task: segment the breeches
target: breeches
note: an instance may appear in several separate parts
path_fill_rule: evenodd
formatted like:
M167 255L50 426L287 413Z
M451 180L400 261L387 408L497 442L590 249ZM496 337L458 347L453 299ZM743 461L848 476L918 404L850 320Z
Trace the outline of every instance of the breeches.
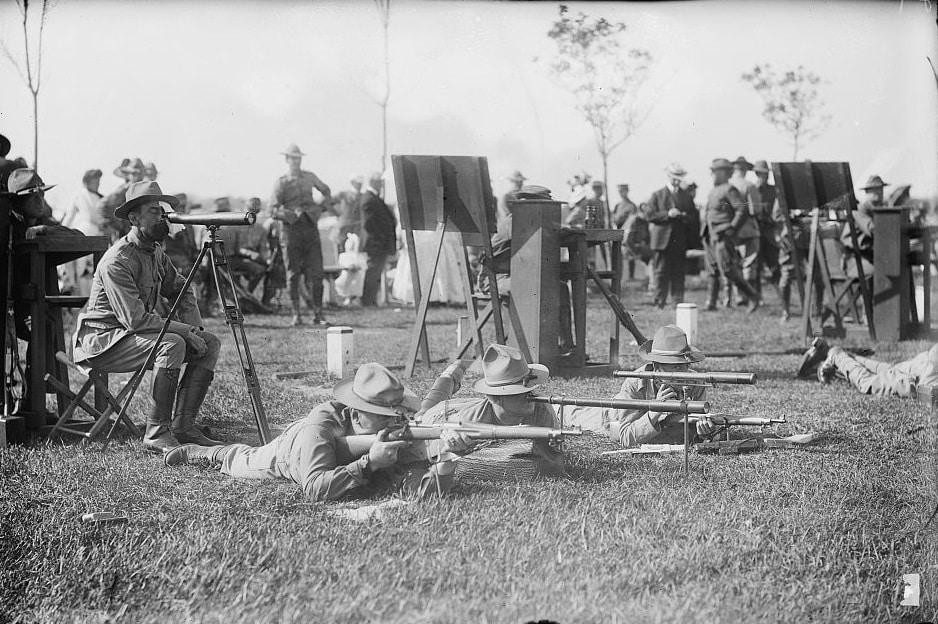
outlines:
M912 395L917 381L917 377L907 361L894 365L840 351L835 354L832 359L838 370L855 388L864 393L881 396L894 396L907 397Z
M84 363L98 371L115 373L136 371L144 364L150 351L155 343L158 333L128 335L109 347L104 353L87 359ZM220 348L220 340L214 335L208 332L201 332L208 348L207 353L200 357L188 351L185 340L178 334L166 333L160 342L153 366L159 368L179 369L185 363L214 371Z
M741 279L741 261L740 256L732 239L725 238L718 240L711 240L705 243L705 253L708 269L711 276L716 276L721 274L730 279L736 280Z
M775 281L779 278L779 247L773 236L763 236L760 242L757 275L761 275L762 268L769 268Z
M298 232L292 230L289 235L283 238L282 243L287 279L292 288L294 283L298 283L301 276L305 276L307 280L323 279L323 263L321 245L318 231L310 230L302 230Z
M758 276L757 272L760 249L760 237L751 237L749 238L738 240L737 250L741 256L742 272L744 279L751 282Z

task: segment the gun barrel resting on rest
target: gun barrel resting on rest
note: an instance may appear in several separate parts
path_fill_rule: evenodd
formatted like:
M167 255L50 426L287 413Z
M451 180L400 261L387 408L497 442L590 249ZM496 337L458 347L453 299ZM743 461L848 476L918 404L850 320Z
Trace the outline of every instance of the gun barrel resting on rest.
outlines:
M529 396L529 401L557 405L595 407L614 409L642 410L671 413L704 414L709 413L710 405L708 401L666 401L652 400L576 398L556 395L548 396Z
M689 384L733 384L754 385L756 381L756 373L716 372L688 372L640 371L617 370L612 374L616 377L651 379L674 383L685 382Z

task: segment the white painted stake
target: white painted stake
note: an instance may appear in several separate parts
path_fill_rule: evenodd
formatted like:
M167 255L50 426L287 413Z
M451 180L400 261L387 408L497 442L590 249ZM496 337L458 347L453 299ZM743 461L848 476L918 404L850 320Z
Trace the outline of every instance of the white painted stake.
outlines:
M459 316L457 320L456 337L456 342L457 346L462 345L464 339L466 338L470 331L469 316Z
M676 307L676 325L682 329L687 336L689 345L697 346L698 334L698 309L696 303L679 303Z
M353 331L351 327L341 326L327 328L327 369L329 374L341 379L352 374L353 346Z

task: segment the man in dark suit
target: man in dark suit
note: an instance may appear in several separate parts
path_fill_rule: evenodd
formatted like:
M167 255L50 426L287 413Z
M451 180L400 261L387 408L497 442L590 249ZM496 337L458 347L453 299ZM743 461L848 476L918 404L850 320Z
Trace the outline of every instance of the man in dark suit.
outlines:
M673 301L678 304L684 300L685 259L690 237L689 230L697 221L697 211L691 198L686 191L681 188L681 183L687 172L678 163L673 163L665 169L669 181L668 185L654 192L645 206L645 213L649 226L650 247L653 253L651 261L655 284L654 303L660 308L664 308L670 292Z
M382 175L376 172L371 174L368 187L363 194L361 207L364 237L363 251L367 254L367 266L365 274L361 301L363 306L377 306L377 298L381 279L388 257L396 253L396 220L393 214L380 196L383 183Z

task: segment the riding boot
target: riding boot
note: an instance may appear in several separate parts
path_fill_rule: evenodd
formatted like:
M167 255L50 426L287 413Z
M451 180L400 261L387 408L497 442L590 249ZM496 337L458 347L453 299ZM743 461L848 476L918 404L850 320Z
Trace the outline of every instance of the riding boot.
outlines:
M720 280L718 276L711 277L708 294L708 297L706 306L706 310L713 311L717 309L717 302L720 292Z
M208 389L214 377L214 371L202 367L189 364L179 384L176 400L176 410L172 420L172 431L178 441L184 444L190 443L209 446L220 445L225 443L206 437L194 424Z
M164 453L164 463L168 466L178 466L188 464L200 464L203 460L208 462L213 465L222 463L226 456L234 447L234 445L220 446L209 446L193 444L184 444L169 450Z
M143 440L144 447L148 450L156 452L163 452L179 445L171 430L173 406L179 375L179 369L155 368L153 373L152 396L154 403L150 413L147 418L146 430Z

